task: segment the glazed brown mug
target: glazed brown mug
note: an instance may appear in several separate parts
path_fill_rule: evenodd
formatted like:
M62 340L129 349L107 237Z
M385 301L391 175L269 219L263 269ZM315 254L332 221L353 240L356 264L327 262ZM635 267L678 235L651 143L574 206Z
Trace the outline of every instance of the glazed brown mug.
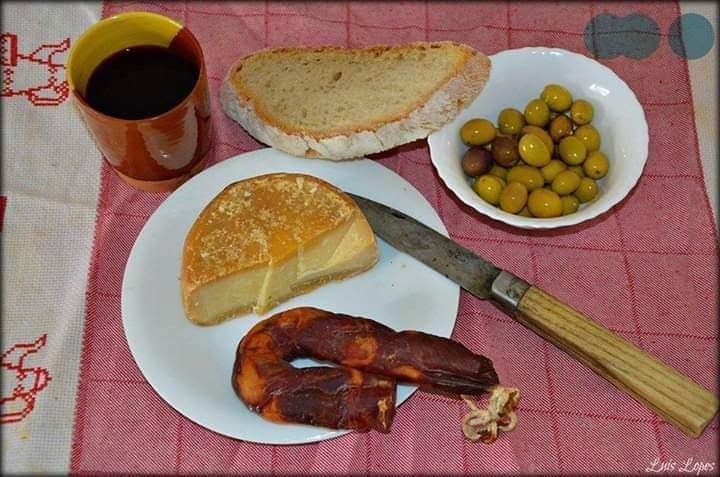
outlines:
M78 110L106 161L123 180L134 188L146 191L161 192L173 190L204 167L210 146L211 130L209 92L203 55L199 42L189 30L176 21L161 15L147 12L128 12L101 20L84 32L74 43L69 56L67 68L68 82ZM107 111L88 101L88 85L95 70L116 56L134 49L164 47L196 67L197 78L187 94L167 110L145 117L128 119ZM165 80L170 84L173 80L173 72L169 71ZM140 93L141 83L130 94Z

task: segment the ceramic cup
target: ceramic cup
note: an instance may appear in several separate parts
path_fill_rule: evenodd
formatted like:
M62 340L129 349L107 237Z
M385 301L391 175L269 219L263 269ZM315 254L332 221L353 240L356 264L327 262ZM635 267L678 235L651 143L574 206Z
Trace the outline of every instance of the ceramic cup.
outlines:
M149 12L128 12L101 20L89 28L75 41L69 56L67 68L68 82L78 110L106 161L125 182L139 190L161 192L173 190L203 168L210 146L211 130L209 90L202 51L198 41L186 27L167 17ZM178 104L165 112L150 118L131 120L108 116L90 106L84 96L88 81L95 68L108 57L122 50L141 45L161 46L177 51L194 62L199 71L198 79L190 93Z

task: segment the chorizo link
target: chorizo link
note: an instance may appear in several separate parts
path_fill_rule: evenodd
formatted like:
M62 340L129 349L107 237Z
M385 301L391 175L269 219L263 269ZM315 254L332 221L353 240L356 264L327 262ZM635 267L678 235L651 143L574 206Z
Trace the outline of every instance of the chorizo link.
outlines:
M458 342L416 331L397 332L373 320L334 313L304 306L282 312L256 324L240 342L233 371L233 388L249 408L271 421L304 423L338 429L375 430L388 432L394 416L396 380L455 394L479 394L499 382L490 359L473 353ZM340 367L295 368L290 362L302 356L337 363Z

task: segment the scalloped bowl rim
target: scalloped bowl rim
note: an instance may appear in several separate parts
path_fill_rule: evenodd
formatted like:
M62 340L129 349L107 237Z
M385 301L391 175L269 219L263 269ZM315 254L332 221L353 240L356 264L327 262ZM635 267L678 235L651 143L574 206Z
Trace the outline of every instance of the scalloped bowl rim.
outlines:
M452 121L428 137L431 160L442 181L462 202L488 217L516 227L528 229L549 229L574 225L600 216L624 199L636 185L647 161L649 136L645 113L634 92L612 69L584 55L557 48L527 47L518 49L506 50L490 56L493 65L489 79L480 95ZM598 199L582 206L577 213L555 218L530 218L508 213L482 200L472 189L467 178L462 172L460 164L461 151L467 149L459 139L459 131L462 124L472 117L487 117L495 122L498 112L505 107L515 107L522 110L525 103L534 97L538 97L543 85L551 82L561 84L569 88L574 97L588 98L596 108L596 117L593 121L604 139L600 149L607 154L611 164L611 170L607 177L601 180L601 192ZM541 75L524 75L518 82L540 84L539 88L534 86L525 93L517 93L518 88L506 84L505 78L515 78L513 69L522 69L524 62L532 63L538 61L554 61L565 62L564 66L573 65L580 74L572 74L564 78L559 74L547 80ZM497 88L509 88L517 99L513 104L501 104L490 95L503 90ZM634 125L632 132L620 130L626 123ZM609 127L618 130L621 134L605 135ZM617 136L627 141L616 145ZM609 139L612 151L604 150ZM613 175L619 168L623 176ZM608 109L608 105L613 105L613 109ZM493 114L483 114L484 110ZM630 134L630 140L624 138ZM622 158L623 164L617 163Z

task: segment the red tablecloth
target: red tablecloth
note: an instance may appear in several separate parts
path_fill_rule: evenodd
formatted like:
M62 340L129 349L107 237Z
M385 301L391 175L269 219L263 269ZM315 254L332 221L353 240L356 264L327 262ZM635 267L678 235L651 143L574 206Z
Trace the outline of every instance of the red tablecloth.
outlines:
M104 5L103 16L130 10L155 11L177 19L192 29L204 48L212 95L215 132L211 163L263 146L223 114L218 98L219 85L233 60L267 46L307 44L361 45L449 39L467 43L487 54L525 46L559 47L588 55L582 34L591 16L604 12L622 15L641 12L655 19L662 33L658 50L647 58L602 60L633 88L646 112L650 133L649 159L641 181L627 199L599 218L572 228L546 232L522 231L492 221L463 206L442 184L430 162L427 142L419 141L376 156L378 162L403 176L422 192L442 218L454 239L570 304L717 393L718 239L700 164L687 62L672 52L666 39L669 26L679 14L678 4L573 2L564 4L447 2L353 3L112 2ZM491 446L465 441L457 423L467 409L462 402L419 391L400 407L390 435L352 433L330 441L296 446L259 445L222 437L185 419L162 400L146 382L129 353L120 317L120 290L124 267L134 241L147 219L166 196L133 191L103 165L86 301L86 315L70 469L74 472L153 472L262 474L317 473L361 474L420 473L637 473L658 463L714 462L717 470L717 417L699 440L690 438L490 305L464 292L453 338L492 359L502 381L522 389L518 428Z

